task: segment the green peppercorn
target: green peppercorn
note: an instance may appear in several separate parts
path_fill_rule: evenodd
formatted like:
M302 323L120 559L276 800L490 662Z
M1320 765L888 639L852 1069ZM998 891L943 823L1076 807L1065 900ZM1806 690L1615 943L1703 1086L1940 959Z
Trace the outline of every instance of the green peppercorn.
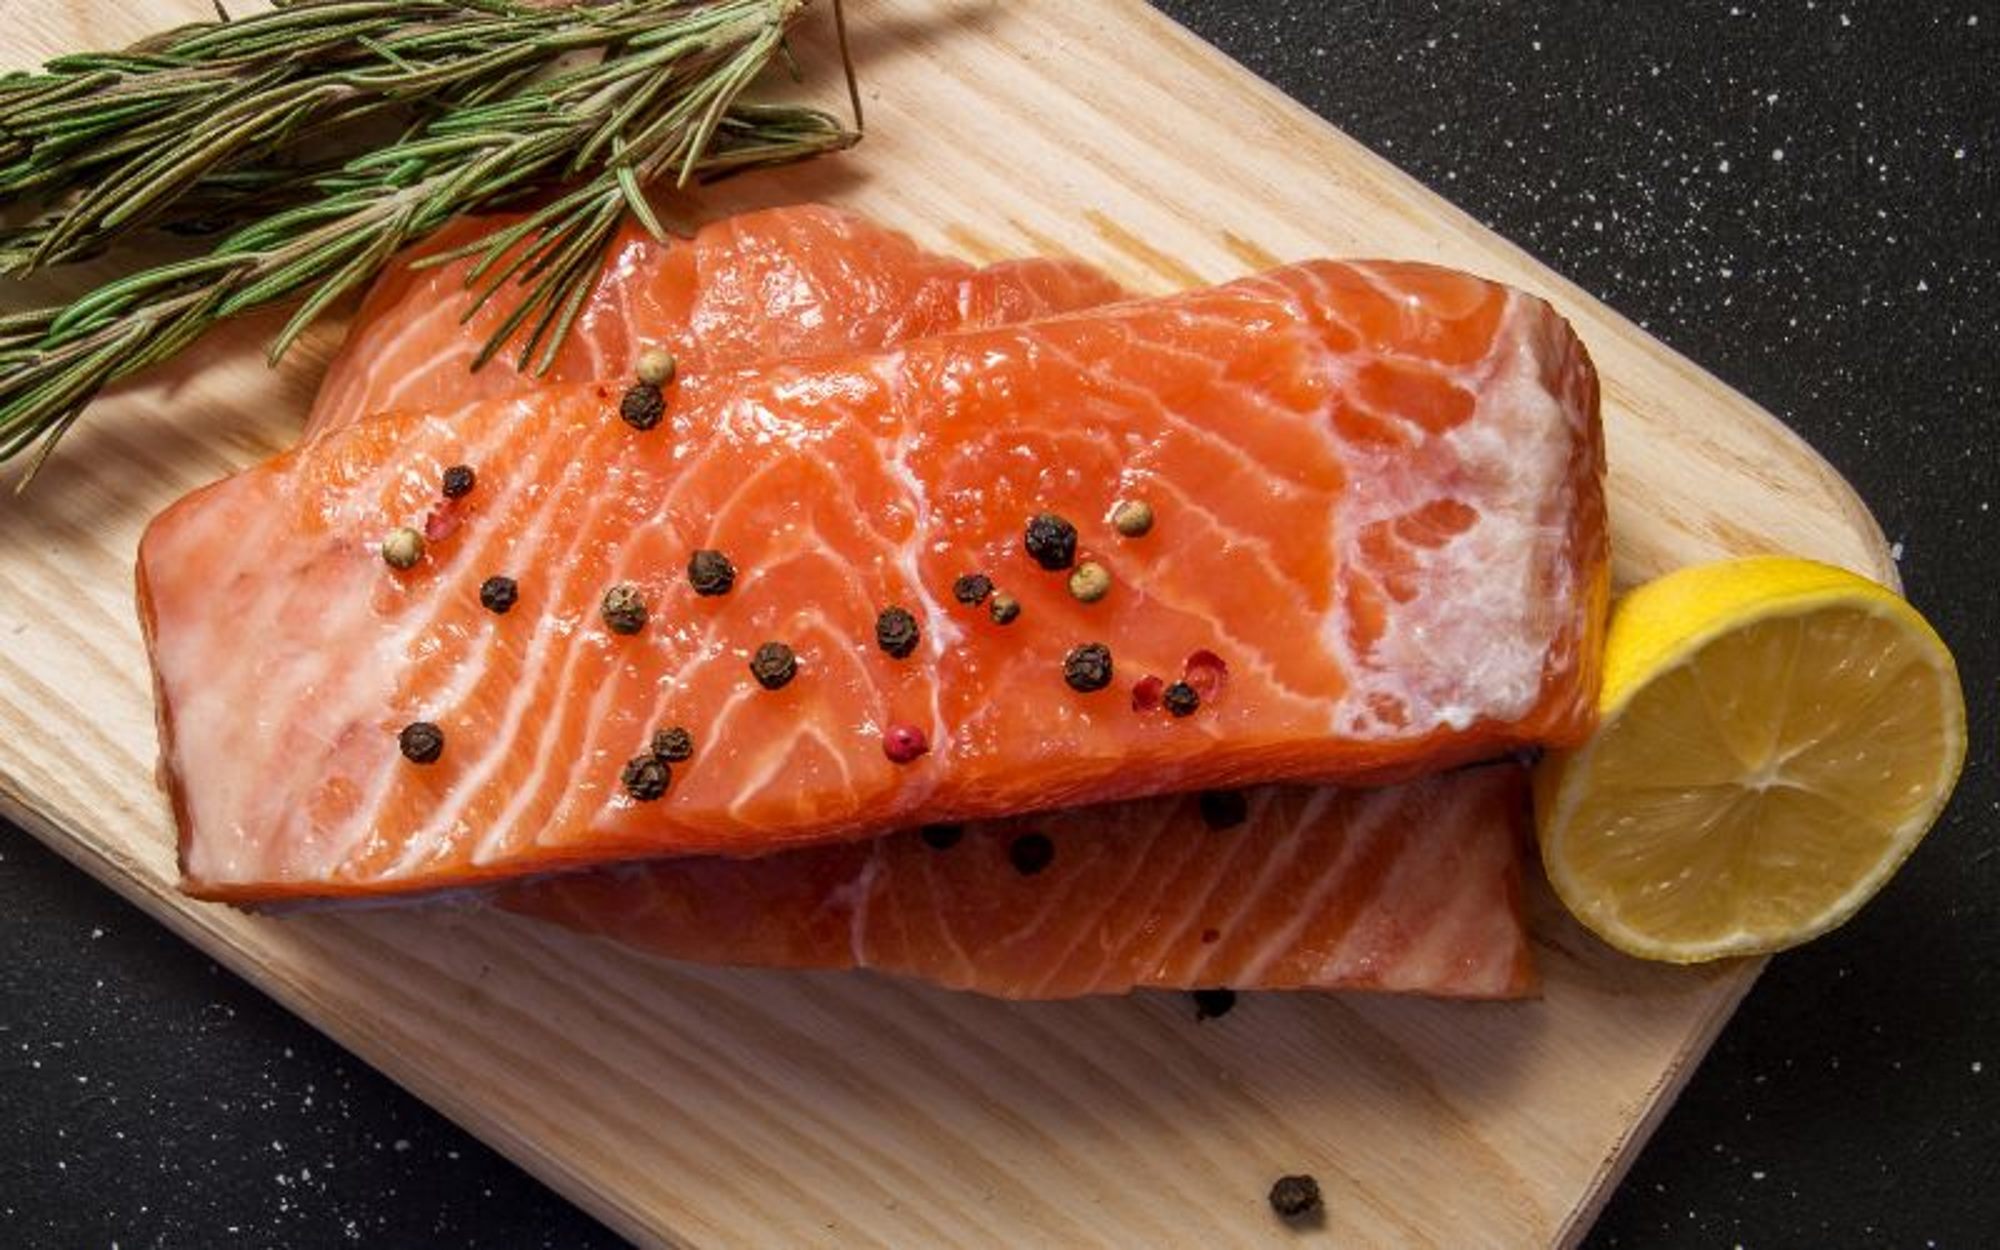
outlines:
M607 591L602 599L601 610L606 626L614 633L622 635L636 634L646 625L648 613L640 591L630 584L620 584Z
M994 594L989 604L989 614L994 622L1001 625L1011 624L1020 615L1021 607L1019 600L1013 595L1004 591Z
M381 544L380 555L390 566L400 570L406 570L415 566L422 558L425 548L425 542L421 533L410 527L400 527L391 531Z
M1201 706L1198 692L1186 681L1176 681L1164 689L1161 696L1163 706L1176 718L1189 716Z
M1074 563L1078 536L1074 525L1054 513L1041 513L1032 518L1025 528L1023 536L1024 546L1030 555L1042 568L1052 571L1068 569Z
M906 658L915 651L920 641L920 632L918 623L912 614L900 606L890 606L880 611L876 624L876 639L881 649L894 658Z
M1092 561L1084 561L1071 572L1068 582L1069 593L1081 602L1092 603L1102 599L1108 594L1112 584L1111 575L1102 565Z
M764 689L775 691L789 684L797 673L797 658L792 649L784 643L772 641L762 644L754 654L750 664L752 674Z
M658 758L669 763L685 761L693 755L694 745L691 733L684 727L674 726L654 733L651 743L651 751Z
M675 375L677 364L675 357L670 352L660 348L649 348L640 354L635 365L635 376L639 382L658 388L668 383Z
M643 382L638 382L627 388L621 397L619 411L621 418L629 425L638 430L649 430L658 425L664 416L665 402L663 394L659 386Z
M1064 661L1064 679L1071 688L1081 693L1092 693L1103 689L1111 683L1113 676L1113 665L1111 653L1103 644L1090 643L1078 647L1069 652Z
M1121 535L1134 538L1143 536L1150 532L1154 523L1154 514L1150 504L1142 500L1127 500L1118 504L1114 510L1111 518L1113 526Z
M470 466L458 463L443 470L441 482L441 492L447 499L457 499L469 493L476 485L476 474Z
M955 579L952 590L953 596L958 603L970 606L976 606L984 602L993 592L994 587L991 579L982 573L971 573L962 575Z
M512 577L497 575L484 580L479 589L479 597L482 607L497 614L505 615L518 601L518 585Z
M407 725L398 733L398 743L401 754L412 763L427 764L435 762L441 755L445 743L441 728L432 722L418 721Z
M687 570L690 583L699 596L716 596L726 594L732 589L737 573L730 560L719 550L703 549L695 552L690 559Z
M671 768L655 754L647 753L632 758L624 765L620 776L621 782L628 795L636 801L647 802L659 799L667 790L671 781Z

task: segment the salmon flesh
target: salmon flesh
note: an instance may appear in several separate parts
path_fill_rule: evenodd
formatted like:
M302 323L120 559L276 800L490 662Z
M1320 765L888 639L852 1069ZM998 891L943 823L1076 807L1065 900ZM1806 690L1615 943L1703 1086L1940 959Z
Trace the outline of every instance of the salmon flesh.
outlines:
M153 522L142 543L139 578L188 889L234 900L419 890L622 858L693 854L750 856L936 822L989 818L1165 792L1273 781L1394 781L1530 745L1576 742L1591 725L1607 566L1595 377L1579 342L1546 303L1500 286L1425 265L1309 262L1215 288L845 353L678 375L656 428L621 421L619 384L578 382L485 401L449 414L397 413L347 426L186 498ZM697 747L657 799L634 794L624 768L665 725L690 728ZM988 576L1021 607L1008 625L953 594L964 575ZM1194 677L1208 693L1191 716L1140 706L1149 685ZM401 525L431 532L422 560L400 572L377 555L384 534ZM901 658L876 645L878 614L894 605L916 620L921 642ZM737 571L728 594L698 593L689 560L719 550ZM1106 518L1130 497L1148 498L1160 520L1144 538L1122 537ZM1075 529L1075 553L1027 550L1030 523L1058 515ZM1071 593L1067 566L1079 558L1110 570L1111 593L1090 603ZM418 721L439 726L444 745L433 763L404 758L398 731ZM646 609L643 627L621 633L602 606L622 586ZM481 582L516 577L520 601L504 616L481 606ZM438 498L444 467L473 466L479 487L458 501ZM927 750L895 758L912 734Z
M689 858L620 865L503 887L496 896L502 907L676 959L719 964L818 969L870 969L1005 998L1046 999L1150 989L1341 989L1489 999L1530 995L1537 985L1520 900L1526 813L1524 770L1507 762L1372 790L1284 787L1165 797L966 826L943 826L745 860Z
M786 968L870 968L996 996L1048 998L1149 988L1332 988L1488 998L1527 995L1536 984L1520 904L1524 776L1517 765L1497 765L1367 792L1271 788L1136 800L1032 818L947 826L748 859L682 857L513 882L492 896L507 909L681 960ZM634 230L621 239L548 381L613 376L648 346L670 347L683 367L714 367L887 344L965 326L1001 324L1110 302L1123 294L1094 270L1070 260L1024 259L973 271L851 214L813 205L742 214L665 244ZM311 422L315 434L402 406L446 408L543 385L501 357L474 373L470 364L498 314L470 308L463 281L470 261L419 269L420 259L508 222L466 222L400 261L373 289L320 391Z
M1111 302L1126 293L1095 268L1070 259L1028 258L979 268L919 249L909 238L853 214L815 204L744 213L704 226L688 239L657 240L632 223L614 239L601 277L546 374L523 372L514 353L504 350L475 371L473 364L507 312L504 297L476 307L466 291L472 259L436 264L430 259L506 228L519 218L460 218L398 260L371 288L318 393L308 421L308 438L390 410L450 411L484 399L515 395L550 383L591 381L628 375L639 352L651 346L672 352L681 368L705 369L838 351L865 351L948 330L1004 324Z

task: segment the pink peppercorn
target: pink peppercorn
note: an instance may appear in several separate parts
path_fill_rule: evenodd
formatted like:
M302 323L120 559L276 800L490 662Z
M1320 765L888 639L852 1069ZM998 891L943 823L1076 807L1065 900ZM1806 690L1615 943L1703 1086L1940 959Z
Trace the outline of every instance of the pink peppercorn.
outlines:
M883 749L888 759L899 764L911 762L928 753L929 747L927 737L923 730L913 725L899 724L888 728L883 737Z
M1221 693L1227 681L1227 666L1221 658L1213 652L1204 649L1193 652L1185 663L1183 681L1192 688L1202 702L1207 703L1214 702Z
M1132 693L1132 707L1135 712L1145 712L1161 708L1163 692L1166 684L1163 679L1155 675L1148 675L1134 685Z
M426 517L423 530L426 541L438 542L450 536L459 526L463 518L454 500L446 500L433 506Z

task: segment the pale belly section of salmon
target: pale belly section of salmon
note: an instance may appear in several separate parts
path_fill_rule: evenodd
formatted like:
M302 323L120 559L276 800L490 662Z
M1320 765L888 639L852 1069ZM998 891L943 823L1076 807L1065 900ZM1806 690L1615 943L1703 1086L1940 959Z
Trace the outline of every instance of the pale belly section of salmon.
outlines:
M1283 779L1396 778L1540 742L1572 741L1589 727L1607 570L1595 380L1579 343L1546 304L1493 284L1424 266L1317 262L1202 291L796 362L682 372L657 429L620 422L617 384L546 387L443 415L389 415L338 431L187 499L157 520L142 545L141 584L189 889L231 900L426 889L623 857L711 853L755 855L939 820L986 817L1165 791ZM1111 592L1089 603L1071 592L1065 551L1024 550L1023 526L1040 513L1068 519L1079 558L1109 570ZM690 728L696 747L658 798L635 794L622 771L668 723ZM1209 696L1187 717L1135 706L1134 685L1183 676L1200 666ZM412 523L434 533L422 560L398 572L375 553L387 529ZM989 575L1020 607L1010 624L952 592L965 573ZM728 594L697 593L688 562L700 550L724 552L736 572ZM878 615L890 605L907 609L922 638L901 657L877 644ZM1159 522L1141 539L1116 532L1109 511L1135 495L1150 500ZM616 630L601 608L613 587L630 587L647 614L636 633ZM441 730L435 761L406 759L397 731L420 720ZM503 615L480 604L482 580L514 577L520 599ZM465 463L479 486L453 502L437 497L443 468Z

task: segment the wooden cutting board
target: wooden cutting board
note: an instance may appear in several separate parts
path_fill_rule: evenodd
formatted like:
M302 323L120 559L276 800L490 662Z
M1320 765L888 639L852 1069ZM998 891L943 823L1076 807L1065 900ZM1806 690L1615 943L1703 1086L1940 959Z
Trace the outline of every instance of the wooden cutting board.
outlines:
M1201 1026L1180 994L1054 1005L1005 1005L865 976L717 971L675 966L516 919L448 908L255 918L175 893L171 819L152 782L156 749L148 675L131 602L132 555L146 518L186 491L291 441L338 327L328 327L272 373L257 352L271 320L219 332L183 361L101 401L26 495L0 501L0 796L9 817L637 1242L700 1245L1291 1245L1263 1201L1276 1175L1312 1171L1329 1195L1328 1245L1514 1246L1573 1242L1758 971L1754 963L1685 971L1628 961L1599 946L1540 899L1535 924L1548 993L1539 1003L1471 1006L1360 997L1263 996ZM1623 584L1696 559L1767 548L1815 556L1894 582L1880 531L1844 481L1767 414L1142 4L1034 0L852 0L870 136L854 156L731 184L691 213L807 199L838 201L972 258L1068 251L1148 290L1221 279L1283 259L1340 254L1424 258L1470 269L1544 293L1574 321L1603 371L1617 574ZM66 50L122 44L158 24L207 16L206 0L128 6L112 0L1 0L11 67ZM830 86L834 62L822 29L801 39L800 59Z

